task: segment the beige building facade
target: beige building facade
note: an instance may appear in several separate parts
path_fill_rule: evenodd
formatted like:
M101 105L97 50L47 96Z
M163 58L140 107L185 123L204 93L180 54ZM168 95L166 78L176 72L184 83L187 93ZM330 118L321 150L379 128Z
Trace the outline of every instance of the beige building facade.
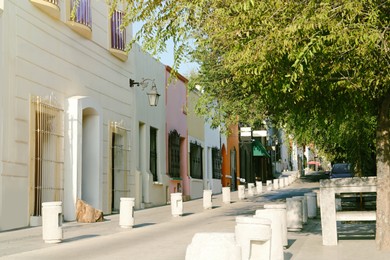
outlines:
M156 181L150 180L150 129L156 129L157 152L161 158L165 149L165 110L147 106L146 93L137 87L129 88L129 79L152 78L160 94L164 93L165 67L136 48L127 55L124 43L131 38L131 28L122 33L119 27L123 15L120 5L111 18L105 0L80 0L80 5L75 7L75 0L34 0L28 1L12 0L0 1L0 203L0 231L41 224L41 203L48 201L63 201L64 220L74 220L76 199L81 199L108 214L118 212L120 197L135 197L137 209L147 204L158 205L166 202L165 193L167 182L164 178L165 159L158 158L156 164L159 170Z

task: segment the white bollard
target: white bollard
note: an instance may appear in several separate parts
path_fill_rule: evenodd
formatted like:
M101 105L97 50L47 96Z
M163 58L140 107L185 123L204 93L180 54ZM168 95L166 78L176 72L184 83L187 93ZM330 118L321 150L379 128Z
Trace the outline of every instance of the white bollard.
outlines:
M241 252L242 260L254 259L259 260L270 260L271 251L271 220L262 218L255 218L251 216L242 217L236 217L235 235L236 239L236 243L241 246Z
M297 199L301 199L302 201L302 218L303 224L306 224L308 219L308 214L307 201L305 196L293 196L293 198Z
M46 202L42 203L42 236L45 243L59 243L63 240L62 219L62 201L56 201L54 202Z
M300 199L288 198L286 199L287 219L287 227L288 231L299 231L301 230L303 226L302 213L302 200Z
M289 186L290 184L289 180L291 180L287 177L283 178L285 179L285 186Z
M272 180L267 180L266 183L267 191L272 191Z
M273 188L274 190L278 190L279 188L279 179L274 179L273 182Z
M212 209L212 190L204 190L203 193L203 208L206 209Z
M317 215L317 202L316 193L312 192L308 193L306 193L304 194L306 198L307 204L307 208L308 210L307 215L308 213L308 218L315 218Z
M223 187L222 190L223 199L223 203L228 204L232 203L231 202L230 187Z
M282 230L282 245L284 246L288 246L287 227L287 209L286 211L287 206L286 203L268 203L264 205L264 209L267 209L272 210L278 213L281 220Z
M134 224L134 211L135 199L133 198L125 198L121 197L120 200L120 210L119 223L120 227L125 228L132 228Z
M183 206L182 193L171 193L171 210L172 216L176 217L184 215L183 214Z
M269 259L276 260L282 260L284 259L283 248L282 239L283 241L282 226L282 219L280 218L280 214L276 211L272 209L259 209L261 210L256 210L254 218L262 218L271 220L271 258Z
M238 185L238 199L240 200L244 200L246 198L245 193L245 185Z
M196 233L193 237L190 245L187 246L185 260L191 260L214 259L241 260L241 250L240 246L235 243L235 238L234 233Z
M255 188L254 183L248 183L248 196L254 196L255 194Z
M284 178L282 177L280 178L279 179L279 186L280 190L282 187L283 189L285 185L284 184Z
M317 209L321 208L320 207L320 191L318 190L314 190L314 191L316 194L317 205Z
M262 181L257 181L256 184L256 188L257 194L261 194L263 191L263 186Z

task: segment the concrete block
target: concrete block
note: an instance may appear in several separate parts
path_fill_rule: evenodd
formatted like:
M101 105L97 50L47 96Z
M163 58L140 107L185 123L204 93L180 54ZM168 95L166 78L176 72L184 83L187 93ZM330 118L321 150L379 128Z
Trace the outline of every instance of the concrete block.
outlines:
M287 228L287 207L286 203L268 203L264 205L264 209L267 209L272 210L278 213L280 215L277 217L281 219L282 231L282 242L283 246L287 246L288 245Z
M255 218L251 216L241 216L236 218L235 234L236 243L241 246L241 254L242 260L254 259L259 260L270 260L271 254L271 222L269 219L259 218Z
M240 200L244 200L246 198L245 193L245 185L238 185L238 199Z
M212 209L212 190L204 190L203 193L203 208L206 209Z
M235 233L196 233L192 239L191 244L187 246L185 260L197 260L210 259L233 260L241 260L241 248L235 241Z
M304 196L306 197L307 205L307 210L308 218L313 218L317 217L317 197L316 193L312 192L308 193L305 193Z
M251 197L255 195L255 187L254 183L248 183L248 196L252 196Z
M62 201L56 201L54 202L46 202L42 203L42 233L43 239L45 243L59 243L63 240L62 219Z
M254 218L262 218L271 220L271 258L269 259L276 260L282 260L284 259L283 248L283 241L282 221L281 216L276 210L270 209L259 209L261 210L256 210Z
M231 200L230 187L223 187L222 190L223 203L228 204L232 203L231 202Z
M183 204L182 193L171 193L171 212L172 216L176 217L184 215L183 214Z
M268 191L272 191L272 189L273 183L272 185L272 180L267 180L266 183L266 190Z
M286 199L287 219L287 227L288 231L299 231L302 229L303 225L303 221L302 216L303 212L302 207L302 200L300 199L288 198Z
M127 198L123 197L121 198L120 199L120 208L119 223L120 227L125 228L132 228L134 224L134 212L135 198Z
M273 188L274 190L278 190L279 188L279 179L274 179L273 182Z
M263 185L262 181L256 181L256 190L257 194L261 194L263 191Z
M308 218L308 214L307 201L305 196L294 196L293 199L298 199L302 200L302 223L305 224L307 223Z

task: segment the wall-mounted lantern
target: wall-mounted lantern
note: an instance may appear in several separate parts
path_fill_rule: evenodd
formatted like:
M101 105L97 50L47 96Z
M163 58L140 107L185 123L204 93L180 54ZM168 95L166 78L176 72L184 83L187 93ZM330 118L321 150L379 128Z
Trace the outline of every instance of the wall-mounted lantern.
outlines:
M157 88L155 83L154 80L148 79L143 79L139 82L135 82L135 80L131 79L129 79L129 86L132 87L137 86L141 86L143 91L146 87L148 87L149 82L151 82L151 91L147 93L149 101L149 105L152 106L157 106L160 94L157 92Z

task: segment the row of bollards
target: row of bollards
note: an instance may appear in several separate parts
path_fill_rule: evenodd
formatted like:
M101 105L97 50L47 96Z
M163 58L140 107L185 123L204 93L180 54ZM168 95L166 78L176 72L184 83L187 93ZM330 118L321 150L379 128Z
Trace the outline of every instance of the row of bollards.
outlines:
M291 198L287 198L285 203L269 203L265 204L263 209L257 209L254 216L242 216L236 217L236 224L234 233L199 233L194 236L191 244L187 247L186 256L186 260L211 259L221 259L240 260L255 259L280 260L284 259L284 250L288 245L288 240L287 235L288 231L300 231L309 218L315 218L317 215L317 194L313 192L303 194L305 196L295 196ZM298 176L281 178L276 182L266 183L265 190L279 189L285 187L295 181ZM251 196L251 191L255 190L258 194L262 192L262 186L257 183L255 189L252 185L248 185L248 196ZM238 187L238 199L246 199L245 189L243 185ZM225 257L213 258L213 256L227 256ZM206 245L214 245L206 248L203 247Z

